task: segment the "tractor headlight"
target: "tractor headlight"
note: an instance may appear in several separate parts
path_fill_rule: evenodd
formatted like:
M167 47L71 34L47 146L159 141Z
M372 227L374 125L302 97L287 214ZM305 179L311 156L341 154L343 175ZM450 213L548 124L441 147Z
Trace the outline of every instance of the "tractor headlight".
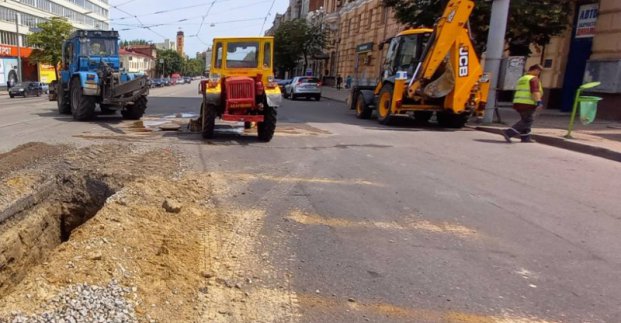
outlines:
M211 74L210 72L208 83L208 87L211 88L216 88L218 85L220 81L221 77L219 74L215 73Z

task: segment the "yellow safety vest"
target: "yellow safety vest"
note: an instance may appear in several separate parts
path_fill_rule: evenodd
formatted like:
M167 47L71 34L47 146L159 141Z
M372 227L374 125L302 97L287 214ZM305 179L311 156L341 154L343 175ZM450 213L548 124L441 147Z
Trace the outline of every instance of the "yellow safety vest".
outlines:
M513 103L518 103L532 105L537 105L537 102L533 100L530 86L530 82L535 76L527 74L521 77L517 82ZM539 83L540 93L543 94L543 88L540 81Z

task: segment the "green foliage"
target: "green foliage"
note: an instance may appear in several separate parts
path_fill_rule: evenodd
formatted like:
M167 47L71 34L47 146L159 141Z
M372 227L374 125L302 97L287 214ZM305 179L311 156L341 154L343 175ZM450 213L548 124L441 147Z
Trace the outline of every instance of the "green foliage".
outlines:
M37 26L40 30L27 35L27 41L31 46L35 47L30 57L30 60L35 63L49 64L55 67L56 76L58 79L58 72L57 67L62 60L62 47L63 43L70 35L73 29L72 25L64 18L54 17L48 21L40 23Z
M138 39L134 40L127 40L121 41L121 48L125 48L134 45L147 45L152 44L148 41L143 39Z
M570 24L571 0L543 0L535 2L527 0L512 0L510 8L506 37L510 53L514 55L530 55L529 44L535 44L541 46L548 44L551 38L562 33ZM426 26L431 27L442 13L446 0L384 0L384 4L395 9L395 17L402 23L414 27ZM470 18L470 22L476 46L481 51L485 49L489 27L492 1L478 1Z
M282 71L289 71L294 68L301 57L304 61L304 71L307 68L309 59L312 55L319 54L324 46L326 41L326 35L322 30L320 26L310 25L302 19L284 22L275 30L275 65Z
M192 59L186 60L184 72L184 76L197 76L202 75L204 74L205 66L205 61L201 59Z
M174 73L178 73L183 71L184 64L184 60L176 51L172 50L157 50L157 70L159 73L165 72L162 74L169 76ZM164 60L164 64L158 62L162 59Z

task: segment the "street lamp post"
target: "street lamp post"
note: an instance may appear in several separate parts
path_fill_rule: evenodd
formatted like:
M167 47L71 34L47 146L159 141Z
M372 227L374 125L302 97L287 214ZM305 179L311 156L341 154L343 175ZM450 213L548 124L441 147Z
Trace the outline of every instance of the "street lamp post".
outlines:
M21 38L19 32L19 26L21 18L20 14L16 12L16 30L17 42L17 46L18 74L18 82L22 82L22 71L21 52Z
M504 49L508 15L510 4L510 0L493 0L489 32L487 42L487 49L485 70L491 73L490 90L484 116L483 122L492 124L497 98L496 99L500 67Z

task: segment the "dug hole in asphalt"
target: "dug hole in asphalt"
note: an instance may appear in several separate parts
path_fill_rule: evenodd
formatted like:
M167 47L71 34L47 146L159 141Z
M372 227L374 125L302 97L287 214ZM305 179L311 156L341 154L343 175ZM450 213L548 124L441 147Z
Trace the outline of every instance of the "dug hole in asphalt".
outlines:
M30 142L0 156L0 256L0 322L73 321L77 322L186 321L242 321L258 319L269 321L287 316L287 299L280 293L258 287L265 272L265 265L245 267L262 261L252 253L251 239L256 235L255 224L258 213L219 210L211 198L215 194L228 194L224 180L217 175L208 173L196 174L182 171L182 161L172 150L163 148L154 149L116 144L93 145L83 149ZM262 273L251 273L253 268L262 268ZM231 221L228 215L235 216L236 221Z

